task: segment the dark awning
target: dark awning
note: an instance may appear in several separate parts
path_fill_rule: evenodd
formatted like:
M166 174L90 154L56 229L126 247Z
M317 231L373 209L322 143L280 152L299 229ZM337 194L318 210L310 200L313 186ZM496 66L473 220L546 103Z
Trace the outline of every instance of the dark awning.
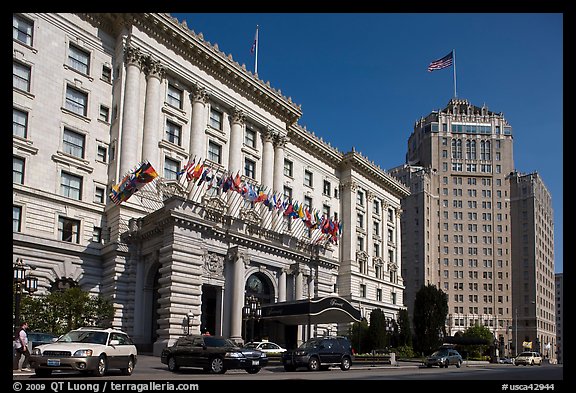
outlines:
M302 325L328 323L336 323L357 322L361 320L361 315L360 310L356 309L345 299L334 296L301 300L262 305L262 319L267 320L275 320L287 325Z

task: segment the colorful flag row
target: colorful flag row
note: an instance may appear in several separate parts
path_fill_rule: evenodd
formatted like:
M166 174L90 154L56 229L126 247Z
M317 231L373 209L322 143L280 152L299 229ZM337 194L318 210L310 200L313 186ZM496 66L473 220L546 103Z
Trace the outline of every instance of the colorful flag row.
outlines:
M109 195L111 200L117 205L128 200L131 196L147 184L159 176L152 166L148 161L146 161L139 164L136 169L126 175L121 182L116 185L112 186L112 189Z

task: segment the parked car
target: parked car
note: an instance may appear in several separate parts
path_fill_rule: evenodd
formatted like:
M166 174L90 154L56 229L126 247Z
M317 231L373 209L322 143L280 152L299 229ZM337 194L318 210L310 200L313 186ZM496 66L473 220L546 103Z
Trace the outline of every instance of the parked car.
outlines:
M514 363L516 366L521 365L530 365L532 366L536 364L538 365L542 365L542 358L540 354L540 353L533 351L524 351L519 354L515 359Z
M71 331L63 335L52 343L40 345L33 349L30 358L30 365L38 376L48 376L55 370L70 370L91 373L96 376L103 376L111 369L120 369L124 375L131 375L137 361L137 350L130 337L121 330L111 328L83 327Z
M463 362L463 358L457 350L449 348L440 348L431 355L427 357L424 363L426 367L438 366L441 367L448 368L449 365L454 365L458 368L460 368Z
M42 332L27 332L28 342L32 344L32 349L33 349L40 345L51 343L57 340L58 336L54 334L50 333Z
M352 365L353 359L352 347L349 341L346 337L320 337L309 339L293 351L287 351L282 354L282 363L286 371L293 371L300 367L307 367L309 371L325 370L338 366L344 371L349 370Z
M503 357L498 359L498 363L503 364L514 364L514 358L507 357Z
M273 355L279 355L287 351L286 349L277 344L273 342L267 341L261 341L259 342L250 342L243 345L247 348L251 348L259 350L266 353L268 356Z
M268 364L268 359L266 353L256 349L250 348L242 348L237 345L230 339L219 336L195 335L187 335L179 338L172 346L164 348L161 354L161 362L167 365L169 370L173 372L177 371L181 367L198 367L204 369L204 371L216 374L221 374L230 369L242 369L251 374L257 373Z

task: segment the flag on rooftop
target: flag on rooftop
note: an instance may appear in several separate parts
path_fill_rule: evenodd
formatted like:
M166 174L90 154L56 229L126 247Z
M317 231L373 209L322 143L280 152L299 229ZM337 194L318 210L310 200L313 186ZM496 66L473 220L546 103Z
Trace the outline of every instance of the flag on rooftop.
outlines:
M432 61L428 67L428 71L431 72L435 70L438 70L443 69L449 67L453 64L453 51L450 52L450 53L440 59Z

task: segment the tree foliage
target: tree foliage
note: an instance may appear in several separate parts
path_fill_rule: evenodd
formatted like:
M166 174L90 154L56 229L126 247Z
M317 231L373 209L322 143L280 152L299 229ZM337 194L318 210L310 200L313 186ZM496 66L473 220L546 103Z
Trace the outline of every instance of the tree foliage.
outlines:
M368 329L368 348L365 348L371 351L375 349L383 349L389 345L386 329L386 320L384 312L380 309L374 309L370 314L370 323Z
M401 347L405 346L412 347L412 332L409 315L407 309L400 309L398 316L398 346Z
M97 326L106 327L110 326L114 311L112 303L107 299L93 295L77 287L53 292L49 294L34 297L28 296L23 297L21 303L21 311L22 319L27 321L31 330L51 332L59 335L82 326Z
M447 294L433 285L429 284L421 288L416 294L413 319L416 342L416 346L419 352L430 353L442 344L443 338L445 335L445 323L448 312L448 301Z
M462 337L470 342L473 342L474 344L467 345L467 350L471 357L478 358L485 354L494 339L492 332L485 326L479 325L475 325L468 328L463 332ZM484 344L480 343L484 342Z

